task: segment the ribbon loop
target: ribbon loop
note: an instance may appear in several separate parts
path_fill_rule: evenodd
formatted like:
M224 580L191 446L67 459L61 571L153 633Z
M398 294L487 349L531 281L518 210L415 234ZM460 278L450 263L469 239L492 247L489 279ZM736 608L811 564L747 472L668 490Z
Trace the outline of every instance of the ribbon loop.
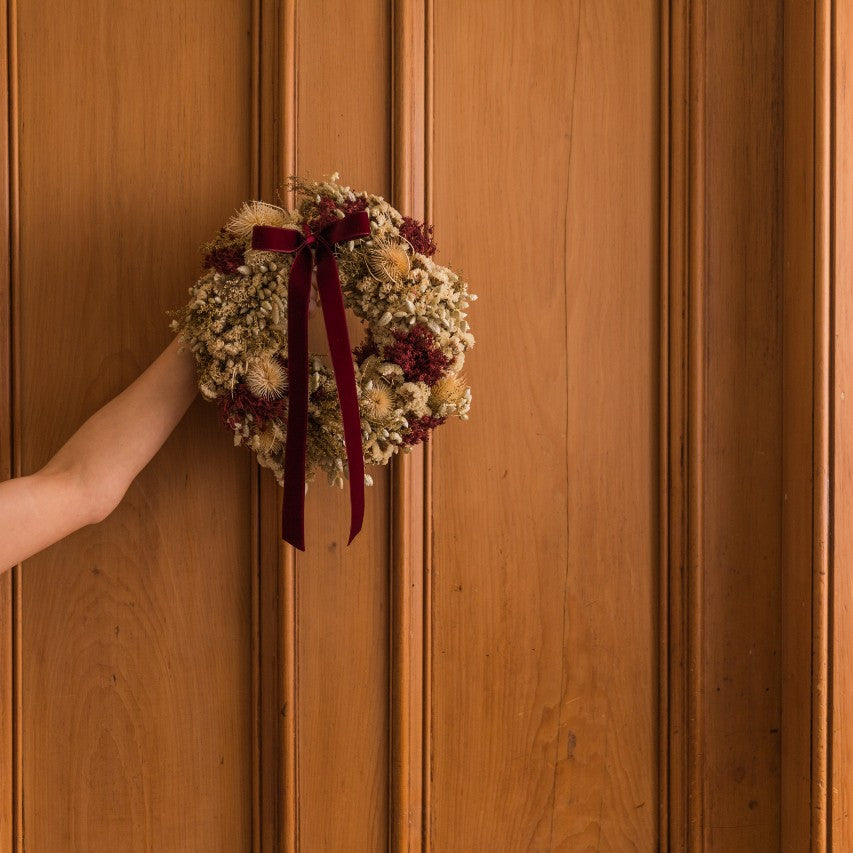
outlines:
M316 266L318 287L341 412L347 461L351 509L349 545L362 527L364 512L364 470L360 418L354 368L334 245L371 234L367 211L356 211L323 227L318 233L306 235L296 229L257 225L253 226L252 249L296 254L291 267L288 284L288 407L284 473L284 497L282 509L282 538L304 552L304 510L308 413L308 309L312 269Z

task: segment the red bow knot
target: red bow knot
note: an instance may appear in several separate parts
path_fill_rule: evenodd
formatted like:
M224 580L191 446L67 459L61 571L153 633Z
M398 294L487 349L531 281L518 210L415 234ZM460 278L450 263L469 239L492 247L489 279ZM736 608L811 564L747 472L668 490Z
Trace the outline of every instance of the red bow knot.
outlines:
M288 281L288 406L284 474L284 495L282 511L282 538L304 552L304 518L305 474L308 413L308 312L312 269L316 266L318 288L341 411L348 468L351 510L349 544L361 529L364 513L364 466L359 408L353 361L337 265L333 245L371 234L367 211L356 211L325 226L316 234L304 234L296 229L259 225L253 226L252 249L295 254Z

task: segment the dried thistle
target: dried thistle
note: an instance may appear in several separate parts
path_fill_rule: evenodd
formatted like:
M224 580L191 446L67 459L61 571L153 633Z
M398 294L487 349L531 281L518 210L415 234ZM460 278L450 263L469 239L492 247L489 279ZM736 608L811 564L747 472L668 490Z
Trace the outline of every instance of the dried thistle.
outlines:
M246 370L245 379L246 385L254 396L268 400L280 397L285 387L286 381L286 373L281 363L275 357L266 355L250 362Z
M228 231L247 240L251 238L253 227L257 225L280 227L287 227L291 222L290 215L284 209L262 201L251 201L243 204L239 211L230 218L225 226Z
M382 423L387 420L394 410L394 396L390 386L385 381L377 379L369 382L362 394L362 409L365 416L374 423Z
M444 405L456 406L461 402L466 386L464 378L458 374L450 374L441 378L430 387L429 405L431 409L437 410Z
M270 421L264 430L258 436L258 449L264 453L270 454L276 451L280 448L284 433L275 421Z
M411 258L405 241L399 241L387 236L374 239L372 243L364 246L364 254L366 265L372 277L380 281L386 281L398 284L402 283L408 275L411 269Z

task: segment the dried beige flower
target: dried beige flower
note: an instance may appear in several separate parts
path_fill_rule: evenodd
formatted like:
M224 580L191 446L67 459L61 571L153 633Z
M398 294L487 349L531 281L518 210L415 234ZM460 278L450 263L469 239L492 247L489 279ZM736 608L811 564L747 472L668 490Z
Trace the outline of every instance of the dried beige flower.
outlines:
M443 405L458 405L464 395L466 384L462 376L458 374L448 374L440 379L430 388L429 405L433 410L437 410Z
M389 417L394 409L394 403L393 394L389 385L382 380L372 380L362 394L362 408L365 415L375 423L381 423Z
M421 382L404 382L397 390L397 396L407 410L413 413L418 417L429 414L428 402L429 392L428 386Z
M255 397L267 399L273 399L279 397L284 389L286 381L286 374L280 362L272 356L265 355L249 363L246 370L245 381L248 388Z
M288 212L274 205L259 201L244 202L241 209L230 218L226 224L227 230L246 239L251 238L252 230L255 225L262 225L278 227L285 227L291 222Z
M274 421L271 421L263 431L258 435L259 443L259 449L263 452L269 454L280 448L283 435L281 430Z
M399 284L407 277L411 269L411 258L405 241L395 240L390 237L381 237L373 240L371 244L365 246L365 259L367 267L371 275L378 280L384 280Z

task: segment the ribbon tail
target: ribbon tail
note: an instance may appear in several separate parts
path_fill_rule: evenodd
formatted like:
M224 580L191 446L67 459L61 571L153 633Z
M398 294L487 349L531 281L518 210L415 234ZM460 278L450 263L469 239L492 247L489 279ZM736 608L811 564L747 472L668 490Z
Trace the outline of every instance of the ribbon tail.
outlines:
M305 473L308 409L308 316L312 254L309 249L299 250L293 262L288 283L288 402L287 429L284 468L284 493L282 509L282 538L296 548L304 551L304 527Z
M351 523L348 546L362 528L365 507L364 486L364 465L359 407L353 362L337 266L333 252L317 249L317 282L340 406L348 464L348 473L351 509Z

